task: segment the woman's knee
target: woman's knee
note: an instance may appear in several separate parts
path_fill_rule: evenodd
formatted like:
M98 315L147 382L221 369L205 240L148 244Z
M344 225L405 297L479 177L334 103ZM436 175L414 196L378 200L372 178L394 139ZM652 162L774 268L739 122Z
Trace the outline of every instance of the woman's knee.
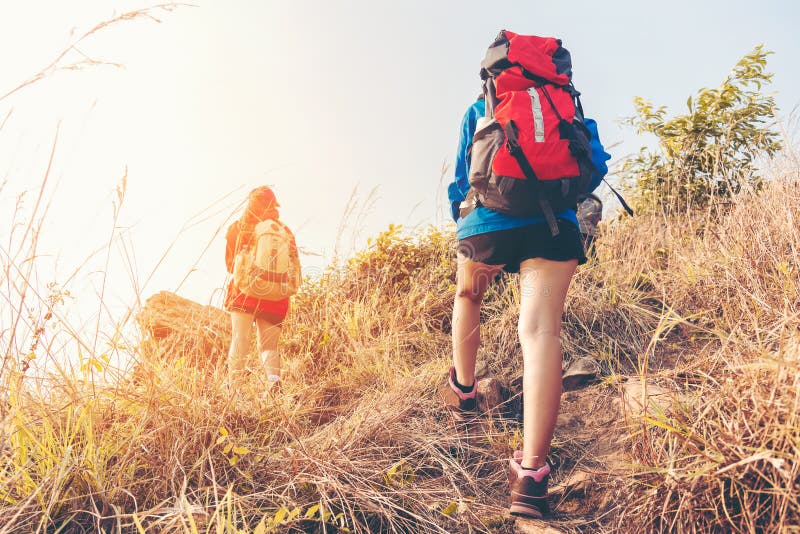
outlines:
M521 321L518 325L518 335L522 343L530 342L560 340L561 325L560 321Z
M271 338L267 340L261 340L259 344L259 350L263 352L264 351L273 351L278 349L278 338Z
M231 344L236 347L240 349L243 347L248 348L252 342L252 331L249 327L247 328L234 328L232 332L231 340Z
M466 299L474 303L480 303L488 286L499 271L499 269L486 267L478 268L467 268L462 266L457 273L456 290L456 298Z
M259 342L260 350L277 350L281 329L280 325L275 325L267 323L267 325L263 325L259 324Z

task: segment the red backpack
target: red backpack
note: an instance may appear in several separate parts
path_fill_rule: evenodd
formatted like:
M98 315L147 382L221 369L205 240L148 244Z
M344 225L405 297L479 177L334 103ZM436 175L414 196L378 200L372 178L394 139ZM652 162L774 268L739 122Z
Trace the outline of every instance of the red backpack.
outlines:
M471 186L461 217L479 205L513 216L545 216L553 236L559 234L554 214L568 208L575 208L578 195L586 192L594 169L589 141L591 135L584 125L579 93L571 83L571 59L569 53L556 38L518 35L504 29L489 48L481 66L486 104L486 115L478 120L471 148L469 180Z

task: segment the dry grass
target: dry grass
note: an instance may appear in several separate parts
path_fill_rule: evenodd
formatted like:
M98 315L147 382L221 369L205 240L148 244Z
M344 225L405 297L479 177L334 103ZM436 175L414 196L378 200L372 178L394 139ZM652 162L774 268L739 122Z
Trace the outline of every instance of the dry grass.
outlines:
M85 376L60 376L44 396L5 376L12 389L3 411L4 446L0 455L0 521L3 532L54 531L142 531L221 532L281 531L513 531L505 516L504 459L519 442L518 422L493 415L471 431L456 427L435 396L449 358L449 322L454 266L452 234L432 229L410 236L395 228L379 236L370 249L307 285L296 299L282 344L288 367L287 392L281 399L266 398L257 379L241 390L230 392L223 381L224 365L196 365L224 349L225 337L192 335L193 343L163 346L151 341L139 344L137 381L94 388ZM689 531L730 530L753 532L789 530L800 521L798 464L800 437L797 330L800 293L796 272L798 243L793 221L799 217L800 189L794 179L779 179L759 197L742 198L736 205L681 220L633 219L609 227L599 244L599 260L581 269L569 296L564 342L568 359L588 353L601 359L608 375L639 374L674 392L672 408L628 420L629 470L616 473L606 491L615 496L602 518L585 513L583 524L606 530ZM483 358L490 372L510 385L518 375L519 350L515 336L517 292L513 277L493 287L485 305ZM570 464L570 436L556 433L556 463ZM580 523L561 521L561 529L580 528ZM202 333L203 318L186 329Z
M800 442L798 337L800 325L799 241L795 222L800 214L800 184L795 166L785 176L777 179L759 196L749 197L686 220L683 229L670 220L671 235L656 246L666 248L658 268L648 265L644 273L674 319L678 341L653 340L653 360L675 343L678 365L657 374L675 393L674 406L666 413L651 413L632 428L632 454L637 463L624 493L626 497L619 516L620 526L645 525L653 532L698 531L774 532L800 529Z

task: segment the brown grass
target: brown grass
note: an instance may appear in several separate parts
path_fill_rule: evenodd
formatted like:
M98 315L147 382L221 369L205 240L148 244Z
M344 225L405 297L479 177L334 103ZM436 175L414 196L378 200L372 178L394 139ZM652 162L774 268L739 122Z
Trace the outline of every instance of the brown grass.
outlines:
M653 246L666 249L659 268L649 264L644 273L675 319L678 343L666 338L655 343L653 359L675 342L679 357L676 365L657 374L675 392L674 407L667 413L652 413L637 423L638 429L632 431L632 451L636 464L623 494L627 497L619 515L620 526L646 525L650 531L706 531L775 532L797 529L800 522L800 419L798 413L800 368L797 343L800 338L800 284L798 280L798 236L795 222L800 214L800 185L795 167L792 173L771 183L762 195L743 198L685 221L683 230L672 220L670 235Z
M25 388L12 390L2 416L5 445L0 453L0 520L3 532L50 531L54 529L124 531L251 532L263 526L282 531L512 531L505 509L504 459L519 442L518 422L495 413L470 432L456 427L435 396L450 357L449 324L454 265L452 233L431 229L410 235L395 227L378 237L368 250L306 285L297 298L281 344L288 365L286 396L276 400L264 397L259 380L233 393L224 386L224 365L196 366L224 349L224 337L192 335L190 344L140 344L137 359L141 373L135 384L128 381L92 389L84 376L58 377L44 396ZM674 392L669 410L652 409L628 419L625 468L609 471L600 490L610 496L601 516L584 509L578 517L555 516L560 527L608 530L766 532L788 530L799 521L798 309L800 294L796 273L798 243L793 221L799 217L800 191L795 180L779 179L758 196L684 219L634 218L608 227L598 246L599 260L581 268L571 290L565 320L564 346L568 359L588 354L602 361L611 397L625 375L637 375ZM483 361L514 393L520 358L514 328L518 295L513 276L490 291L484 311ZM581 452L563 427L557 431L553 463L573 469ZM185 331L203 332L201 318Z

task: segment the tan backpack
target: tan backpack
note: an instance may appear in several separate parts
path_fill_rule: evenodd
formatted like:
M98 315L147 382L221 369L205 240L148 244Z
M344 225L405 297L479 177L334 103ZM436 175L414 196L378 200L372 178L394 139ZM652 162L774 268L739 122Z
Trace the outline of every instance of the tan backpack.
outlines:
M235 285L247 296L273 301L285 299L297 292L301 278L299 259L293 247L293 239L287 227L278 221L270 219L258 223L254 228L251 245L242 248L235 258L233 273Z

